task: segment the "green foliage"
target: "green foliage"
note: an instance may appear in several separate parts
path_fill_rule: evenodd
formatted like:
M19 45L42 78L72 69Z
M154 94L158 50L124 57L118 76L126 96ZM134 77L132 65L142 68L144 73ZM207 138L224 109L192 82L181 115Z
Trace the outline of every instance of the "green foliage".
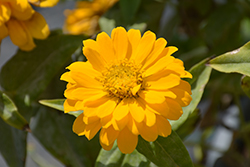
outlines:
M166 138L159 136L157 140L153 142L147 142L140 137L139 136L139 141L137 146L137 150L155 164L160 167L178 167L176 166L183 167L193 167L193 165L188 153L184 145L178 135L173 131L172 131L171 135L170 135Z
M250 76L250 72L249 68L250 64L250 42L249 42L240 48L230 52L228 52L217 57L209 61L209 66L221 72L227 73L231 73L234 72L249 76Z
M2 155L9 167L25 167L26 150L26 146L27 132L22 131L6 124L1 118L0 120L0 135L1 133L0 142L0 151Z
M0 91L0 116L5 122L14 127L18 129L24 130L28 130L29 128L28 122L22 116L18 111L17 107L15 105L11 99L4 93Z
M130 154L122 154L117 146L117 145L115 142L113 148L109 151L107 151L103 149L100 152L96 161L95 167L153 167L157 166L155 165L151 162L144 156L141 154L136 150L134 150L134 152Z
M68 115L56 111L50 110L43 108L38 109L38 114L34 117L31 125L32 133L50 153L67 166L84 167L92 167L97 157L98 153L100 149L100 146L98 142L98 136L97 136L89 142L85 137L80 137L72 132L72 125L75 117Z
M243 90L250 99L250 77L246 76L243 76L241 80L241 86Z

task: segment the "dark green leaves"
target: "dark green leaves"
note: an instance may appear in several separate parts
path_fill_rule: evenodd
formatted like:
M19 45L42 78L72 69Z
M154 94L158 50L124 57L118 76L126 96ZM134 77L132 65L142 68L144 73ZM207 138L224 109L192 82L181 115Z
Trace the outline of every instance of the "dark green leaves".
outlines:
M148 159L158 166L161 167L193 167L193 165L188 153L186 149L178 135L173 131L172 131L171 135L165 138L159 136L157 140L153 142L147 142L140 137L139 136L139 141L136 149Z
M250 77L246 76L243 76L241 80L241 86L243 90L250 99Z
M98 157L96 161L95 167L152 167L155 165L149 161L146 157L141 154L136 150L134 150L134 152L130 154L122 154L117 146L117 145L115 142L113 148L109 151L107 151L103 149L100 152Z
M47 108L41 107L37 114L33 119L30 125L32 130L33 135L37 138L40 142L50 153L67 166L78 167L92 167L94 164L98 154L100 147L98 140L98 135L89 141L84 137L77 136L72 130L73 120L74 122L75 117Z
M2 155L9 167L23 167L25 166L26 152L26 142L27 132L22 131L12 127L7 124L0 118L0 151Z
M230 73L234 72L243 74L244 75L250 76L250 42L238 49L221 55L209 61L209 66L213 67L212 68L221 72Z
M37 41L37 47L33 50L29 52L26 52L19 50L16 55L5 64L2 69L0 79L1 86L7 91L14 92L22 96L29 94L30 99L35 99L47 86L58 71L64 67L67 62L71 59L71 55L74 53L77 48L81 46L81 43L84 38L83 36L77 36L56 34L51 36L45 40Z
M141 1L142 0L120 0L120 6L123 18L126 21L124 22L130 23L132 22L134 18L136 13L139 8Z
M13 101L4 93L0 91L0 116L5 122L14 127L18 129L27 130L29 129L28 124L28 123L18 111L18 110Z

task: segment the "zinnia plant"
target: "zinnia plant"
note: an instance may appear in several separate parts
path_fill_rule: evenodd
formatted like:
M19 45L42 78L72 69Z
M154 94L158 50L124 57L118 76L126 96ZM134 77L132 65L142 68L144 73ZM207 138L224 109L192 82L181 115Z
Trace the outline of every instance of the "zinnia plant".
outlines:
M63 74L60 79L68 82L67 87L64 94L67 99L64 104L65 112L80 110L85 110L82 114L77 117L73 125L73 131L80 136L85 135L90 141L101 128L99 142L105 150L110 150L117 139L117 145L122 153L129 153L133 152L137 145L139 134L147 141L155 141L159 135L165 137L171 134L171 126L168 120L177 120L183 113L182 108L190 103L191 99L191 88L188 82L181 79L184 78L192 78L192 75L184 69L182 61L171 56L178 49L172 46L166 47L167 41L162 38L157 39L154 33L150 31L145 32L142 38L139 30L131 29L127 32L124 28L119 27L112 31L111 38L104 32L97 35L96 41L91 39L83 41L83 52L89 61L85 62L75 62L67 67L70 71Z

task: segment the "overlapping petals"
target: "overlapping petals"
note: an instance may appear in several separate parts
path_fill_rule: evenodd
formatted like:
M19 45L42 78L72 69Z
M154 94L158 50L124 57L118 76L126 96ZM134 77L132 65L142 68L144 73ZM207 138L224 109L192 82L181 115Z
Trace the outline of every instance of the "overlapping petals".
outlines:
M64 93L66 98L64 105L65 112L80 110L85 110L75 121L73 127L73 131L79 135L85 135L90 141L100 129L100 143L103 148L107 150L111 149L116 139L118 146L122 153L131 153L136 147L138 140L138 135L140 135L147 141L155 141L159 135L165 137L171 134L171 126L168 120L177 120L183 113L182 108L188 105L192 99L191 96L191 88L188 82L181 79L184 78L190 78L193 76L184 69L182 61L171 56L178 49L175 47L166 47L167 41L162 38L157 39L154 33L150 31L145 32L142 37L139 30L132 29L127 32L123 27L113 29L111 38L104 32L98 34L96 40L88 40L84 41L83 53L87 58L88 62L74 62L67 68L70 70L62 75L61 79L68 82L67 88Z

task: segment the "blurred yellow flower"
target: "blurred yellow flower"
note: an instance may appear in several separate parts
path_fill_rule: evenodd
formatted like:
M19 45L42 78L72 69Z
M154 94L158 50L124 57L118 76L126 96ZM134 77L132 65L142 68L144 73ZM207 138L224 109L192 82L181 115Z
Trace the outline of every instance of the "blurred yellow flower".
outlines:
M9 35L13 43L18 46L21 50L29 51L31 50L36 46L33 40L33 38L40 39L46 39L49 34L50 33L49 28L45 20L42 15L37 12L35 12L29 3L28 0L0 0L0 41ZM56 3L57 2L50 0L52 1L48 1L50 3L55 5ZM29 0L34 3L36 1L34 0ZM47 1L44 1L40 4L47 2Z
M138 135L140 135L147 141L155 141L159 135L165 137L171 134L171 126L168 120L177 120L183 114L182 107L187 106L191 100L191 88L188 82L180 79L183 78L192 78L191 74L185 70L182 61L170 55L178 49L172 46L166 47L167 41L162 38L157 39L154 33L150 31L145 32L142 38L139 30L132 29L127 32L124 28L118 27L112 31L111 38L104 32L97 35L96 41L90 39L83 41L84 46L82 51L89 61L85 62L75 62L67 67L70 71L64 73L60 79L68 82L67 87L64 94L67 99L64 104L65 113L78 110L85 110L82 114L77 117L73 125L73 131L80 136L85 135L89 140L93 138L97 132L101 129L99 137L100 143L105 150L110 150L116 138L119 149L123 153L131 153L136 147L138 140Z
M43 7L52 7L56 5L59 1L60 0L28 0L29 2L36 6Z
M63 30L66 33L78 35L79 34L92 35L99 31L99 18L111 7L119 0L93 0L93 2L84 1L82 2L77 2L77 4L76 9L72 10L66 10L65 12L66 18Z

